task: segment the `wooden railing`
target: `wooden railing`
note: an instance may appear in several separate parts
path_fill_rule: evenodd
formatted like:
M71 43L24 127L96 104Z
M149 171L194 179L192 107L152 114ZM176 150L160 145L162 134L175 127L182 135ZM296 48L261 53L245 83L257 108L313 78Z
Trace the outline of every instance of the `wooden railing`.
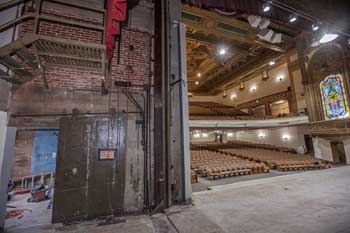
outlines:
M330 120L318 121L309 123L309 131L313 134L333 134L331 135L338 134L350 134L350 118L345 118L347 119Z

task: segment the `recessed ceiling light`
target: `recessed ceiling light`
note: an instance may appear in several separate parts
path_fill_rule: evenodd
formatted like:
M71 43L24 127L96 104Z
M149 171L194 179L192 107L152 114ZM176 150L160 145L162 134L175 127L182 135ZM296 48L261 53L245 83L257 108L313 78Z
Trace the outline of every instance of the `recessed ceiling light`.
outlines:
M201 77L201 73L197 73L197 77Z
M318 41L323 44L323 43L327 43L332 41L336 39L337 39L338 35L339 34L334 34L328 33L324 35L323 35L321 39Z
M271 66L275 65L275 61L270 61L269 64Z
M312 23L312 29L313 31L317 31L320 27L318 23L314 23L313 25Z
M284 100L280 100L280 101L275 102L275 104L281 104L285 102Z
M233 93L231 95L231 99L233 99L237 98L237 94Z
M197 81L196 80L195 85L198 85L200 83Z
M226 54L226 50L224 49L220 49L219 51L219 55L223 55Z
M297 15L293 14L289 16L289 22L293 23L294 22L297 20Z
M256 90L256 87L251 87L250 91L253 92L257 91Z

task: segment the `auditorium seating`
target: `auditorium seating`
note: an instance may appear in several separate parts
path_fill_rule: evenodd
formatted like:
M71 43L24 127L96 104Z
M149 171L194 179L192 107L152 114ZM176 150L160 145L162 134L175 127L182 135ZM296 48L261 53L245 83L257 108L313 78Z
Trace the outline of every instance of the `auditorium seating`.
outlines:
M197 173L198 175L214 179L227 177L241 175L246 175L255 173L268 172L269 168L263 164L238 157L236 156L218 152L206 150L191 150L191 169Z
M267 172L271 169L276 169L280 171L303 170L320 169L329 168L332 166L329 162L317 159L310 155L300 155L295 153L295 150L287 148L282 148L271 145L267 145L255 144L250 142L236 141L231 141L227 143L207 142L195 142L191 143L191 169L198 175L214 179L238 175L244 175L262 172Z
M328 168L332 166L328 162L320 160L315 158L310 155L300 155L292 153L270 150L267 149L249 148L244 147L242 148L219 149L219 151L226 153L229 155L234 155L239 156L243 158L250 159L258 162L262 162L269 166L272 169L276 169L281 171L298 170L302 170L317 169Z
M201 108L197 107L193 107L191 110L190 115L190 120L267 120L281 118L283 118L294 117L298 115L288 114L288 115L268 116L252 116L254 115L241 116L231 115L233 116L227 115L221 115L217 114L214 112L208 112L208 110Z

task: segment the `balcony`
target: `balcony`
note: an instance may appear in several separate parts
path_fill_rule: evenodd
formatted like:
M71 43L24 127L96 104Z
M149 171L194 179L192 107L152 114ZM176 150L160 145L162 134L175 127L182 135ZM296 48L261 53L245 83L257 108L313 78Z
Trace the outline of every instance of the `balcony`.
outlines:
M350 133L350 119L346 118L347 119L330 120L313 122L309 123L309 130L312 135L322 135L327 136L327 135L331 136L338 135L349 135Z

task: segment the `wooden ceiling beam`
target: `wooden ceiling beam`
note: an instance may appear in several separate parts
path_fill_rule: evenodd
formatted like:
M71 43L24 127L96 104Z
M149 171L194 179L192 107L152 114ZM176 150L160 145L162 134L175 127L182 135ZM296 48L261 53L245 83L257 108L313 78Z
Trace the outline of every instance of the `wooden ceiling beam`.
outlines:
M194 7L190 7L186 5L183 5L183 11L191 14L196 15L201 18L200 22L196 22L183 18L183 20L187 26L191 28L195 31L200 31L205 34L211 34L215 35L219 38L224 38L228 39L232 41L237 41L243 43L248 43L252 45L258 45L265 48L275 51L280 52L287 52L282 46L279 46L266 42L257 39L257 33L258 31L247 23L232 17L227 17L215 12L201 9ZM216 26L220 23L224 23L227 25L232 26L242 31L238 32L221 29Z

